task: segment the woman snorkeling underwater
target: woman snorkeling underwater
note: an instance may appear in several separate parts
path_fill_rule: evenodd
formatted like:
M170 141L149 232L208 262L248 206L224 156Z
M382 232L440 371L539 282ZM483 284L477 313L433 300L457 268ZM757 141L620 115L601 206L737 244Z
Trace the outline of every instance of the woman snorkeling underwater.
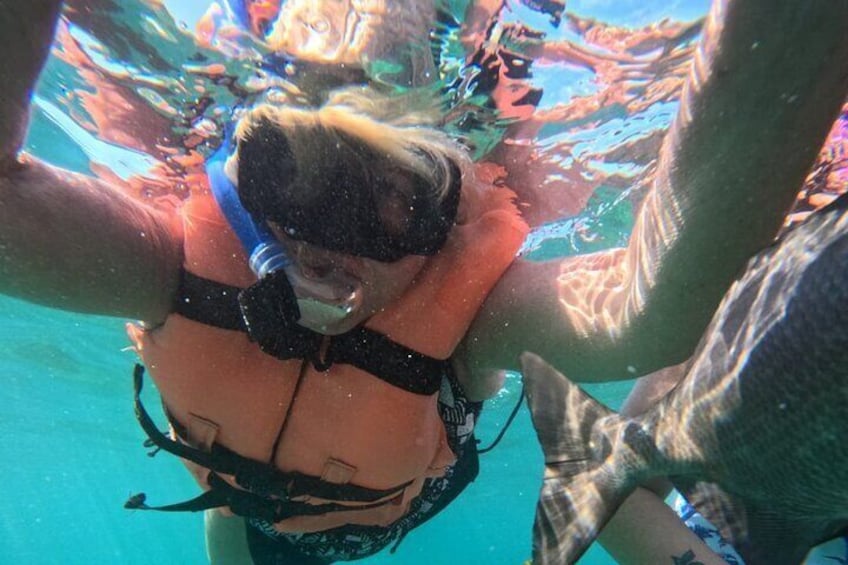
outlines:
M677 118L663 146L656 180L641 210L628 248L542 263L515 256L528 231L506 187L495 187L454 141L413 115L385 115L391 105L346 90L316 109L296 109L264 105L245 110L235 128L234 148L209 163L209 181L175 211L150 207L93 178L60 170L21 152L31 91L46 58L61 2L40 0L7 7L0 17L0 42L10 57L0 105L0 291L57 308L142 320L129 328L130 337L163 396L174 438L154 434L139 401L139 418L155 444L184 458L206 492L193 502L172 509L222 508L245 518L247 549L256 563L323 563L364 557L387 547L452 501L477 473L472 429L482 401L499 389L499 371L515 368L520 351L534 350L577 381L628 379L688 358L722 295L749 256L772 239L848 91L844 5L829 3L775 7L769 2L723 2L714 7ZM250 257L263 244L279 244L290 262L251 269ZM136 388L142 387L142 370L135 370Z

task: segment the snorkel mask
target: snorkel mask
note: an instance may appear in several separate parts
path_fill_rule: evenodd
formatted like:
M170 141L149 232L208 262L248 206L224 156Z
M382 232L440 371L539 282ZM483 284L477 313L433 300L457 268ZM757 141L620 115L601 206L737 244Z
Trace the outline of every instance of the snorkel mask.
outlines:
M315 161L322 163L321 171L307 174L299 170L286 134L267 120L260 120L238 144L238 190L223 171L227 154L225 149L220 150L207 162L207 170L216 199L249 256L249 263L260 282L243 291L242 310L253 310L256 317L266 317L261 310L271 309L282 315L284 325L290 327L293 322L316 331L344 320L360 308L362 300L360 282L340 269L333 269L320 277L307 276L287 254L284 245L275 237L268 224L272 223L288 237L328 250L385 262L394 262L408 255L433 255L442 248L455 221L459 200L461 177L460 169L451 161L440 167L448 188L443 199L437 196L432 182L398 165L352 136L334 130L336 142L327 142L326 155ZM326 131L313 131L310 135L329 137Z
M451 160L440 175L447 178L447 194L440 199L432 182L394 162L389 156L380 153L361 140L338 130L318 129L307 134L326 138L326 143L311 146L310 151L316 152L312 162L320 163L321 171L301 171L284 132L264 118L253 127L248 137L240 141L238 176L239 196L244 207L255 219L272 222L289 237L332 251L387 262L394 262L408 255L432 255L440 250L455 222L460 194L461 172ZM430 160L432 168L440 167L436 160L422 152L421 158Z
M286 287L276 292L280 303L276 307L289 322L297 322L302 326L317 330L343 320L353 313L361 304L361 290L353 279L336 270L330 276L319 279L306 277L288 255L284 247L276 238L266 224L256 221L241 204L236 188L223 171L228 154L224 146L207 163L207 171L213 194L231 227L238 237L248 255L250 268L260 281Z

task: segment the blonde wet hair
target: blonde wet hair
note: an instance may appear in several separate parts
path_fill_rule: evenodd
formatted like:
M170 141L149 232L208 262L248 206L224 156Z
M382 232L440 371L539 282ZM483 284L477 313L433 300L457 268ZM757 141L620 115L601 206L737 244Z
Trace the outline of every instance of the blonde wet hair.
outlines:
M270 123L285 134L299 171L308 181L310 177L319 177L325 165L321 160L327 156L327 143L342 143L339 133L364 143L377 153L388 158L393 163L418 175L433 186L436 197L441 200L447 195L451 184L451 163L456 164L462 175L463 192L467 194L477 183L469 182L474 178L468 151L449 135L433 127L435 111L426 102L414 101L412 97L391 97L377 94L369 89L346 89L335 93L320 108L306 108L268 103L259 104L242 115L235 131L235 137L238 142L246 141L260 124ZM228 163L227 173L234 182L237 177L237 159ZM418 106L420 110L407 110L411 106ZM371 164L363 163L366 168Z

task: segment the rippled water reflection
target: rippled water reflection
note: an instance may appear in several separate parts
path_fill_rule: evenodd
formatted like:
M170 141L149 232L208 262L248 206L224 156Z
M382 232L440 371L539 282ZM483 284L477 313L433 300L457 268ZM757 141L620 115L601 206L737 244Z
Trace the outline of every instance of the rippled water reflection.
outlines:
M202 186L202 158L219 144L232 109L266 95L291 104L318 104L332 88L349 84L370 84L387 91L418 90L439 96L440 124L465 139L478 158L496 162L508 168L510 184L544 186L545 201L528 203L541 221L574 216L602 186L609 204L622 192L645 185L660 141L675 110L675 103L706 1L631 11L631 22L608 23L596 16L621 16L601 2L574 2L566 12L558 2L437 2L287 2L264 42L237 25L221 6L211 3L160 2L96 0L70 2L54 53L42 83L38 107L44 116L71 136L87 157L75 163L143 197L186 196L193 186ZM587 240L599 235L591 225L580 225ZM354 16L339 11L346 5L360 8Z

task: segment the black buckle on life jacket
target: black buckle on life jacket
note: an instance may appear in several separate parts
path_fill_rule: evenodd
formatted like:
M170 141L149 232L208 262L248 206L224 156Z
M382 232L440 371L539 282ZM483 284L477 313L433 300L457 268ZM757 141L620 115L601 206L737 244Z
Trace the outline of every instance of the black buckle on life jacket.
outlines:
M323 336L298 324L300 313L295 293L284 271L278 270L267 275L254 284L238 292L238 302L247 332L251 340L257 343L262 351L280 359L306 358L315 362L318 356Z

